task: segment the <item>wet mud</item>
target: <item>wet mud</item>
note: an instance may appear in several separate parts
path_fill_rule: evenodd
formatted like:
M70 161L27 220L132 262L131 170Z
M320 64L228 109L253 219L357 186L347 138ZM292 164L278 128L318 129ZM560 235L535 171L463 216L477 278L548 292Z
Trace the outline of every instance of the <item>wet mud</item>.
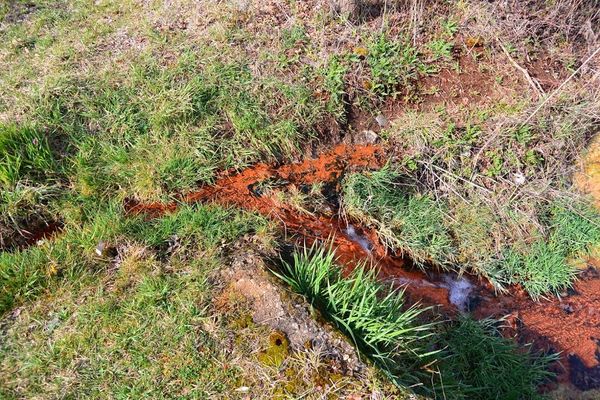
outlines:
M425 271L415 268L408 257L391 253L379 242L376 232L361 225L355 221L347 221L335 211L319 214L305 213L261 191L261 182L274 181L283 186L297 186L326 183L333 192L337 191L337 185L346 173L380 168L386 162L382 150L374 145L339 145L320 156L297 163L274 166L259 164L240 172L223 173L214 184L182 196L170 203L141 203L132 198L125 201L126 212L131 215L142 215L152 218L174 211L182 204L210 202L257 212L279 223L288 239L309 245L317 241L331 241L341 264L348 272L361 263L378 269L381 279L403 287L409 301L434 306L435 312L449 318L461 312L470 312L477 318L504 317L507 323L506 334L515 336L521 343L532 343L537 350L561 353L561 362L554 367L558 375L557 383L570 383L580 390L600 388L600 273L600 262L590 259L588 271L582 274L572 289L560 296L534 303L521 287L510 287L507 295L499 295L488 282L466 274L462 276L433 269Z

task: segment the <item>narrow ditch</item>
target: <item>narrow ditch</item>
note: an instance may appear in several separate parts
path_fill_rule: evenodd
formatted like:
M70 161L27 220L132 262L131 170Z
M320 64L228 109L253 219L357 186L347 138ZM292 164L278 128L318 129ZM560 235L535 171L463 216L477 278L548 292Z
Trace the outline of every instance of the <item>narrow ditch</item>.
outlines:
M239 172L224 173L214 184L180 197L170 203L141 203L132 198L125 201L125 210L130 215L142 215L153 218L175 211L180 205L198 202L212 202L256 212L280 223L287 238L309 246L318 241L331 241L339 261L347 273L362 263L379 269L379 277L403 287L409 301L434 306L437 313L450 318L461 312L469 312L476 318L506 318L505 334L516 337L520 343L533 343L535 348L546 351L561 352L561 362L553 367L558 376L557 383L571 383L580 390L600 388L600 287L599 260L590 260L588 269L568 292L561 297L534 303L520 287L509 287L510 296L497 294L490 283L472 276L440 271L432 269L425 271L415 268L408 257L392 254L379 242L376 232L353 221L345 221L335 209L338 204L332 205L330 213L305 213L259 190L260 182L275 180L284 186L300 186L321 183L334 192L345 173L382 168L384 161L383 151L374 145L339 146L313 159L307 159L299 163L274 166L259 164Z

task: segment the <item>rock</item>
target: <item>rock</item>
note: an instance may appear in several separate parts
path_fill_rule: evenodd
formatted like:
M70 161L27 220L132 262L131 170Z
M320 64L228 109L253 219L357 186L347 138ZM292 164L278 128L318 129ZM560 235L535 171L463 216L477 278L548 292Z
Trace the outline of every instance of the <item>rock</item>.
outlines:
M389 120L382 114L378 114L375 119L377 123L381 128L387 128L385 127L389 126Z
M357 144L374 144L378 142L379 138L379 136L374 131L370 130L364 130L356 135L354 138L354 142Z
M517 173L513 175L513 182L517 185L523 185L526 181L525 175L520 172Z
M339 364L341 372L362 371L365 366L360 360L355 350L350 343L341 339L341 334L329 326L314 319L311 310L311 305L300 296L290 295L288 290L270 273L261 256L252 248L253 244L241 239L238 243L234 244L226 267L219 272L218 282L226 282L223 292L215 299L217 304L222 304L230 298L232 292L243 297L248 303L250 307L252 320L257 324L269 327L274 332L281 332L289 342L289 351L298 351L306 349L307 345L318 347L323 353L328 354Z
M97 256L104 258L111 258L115 257L117 253L116 248L103 241L100 241L96 247L95 252Z

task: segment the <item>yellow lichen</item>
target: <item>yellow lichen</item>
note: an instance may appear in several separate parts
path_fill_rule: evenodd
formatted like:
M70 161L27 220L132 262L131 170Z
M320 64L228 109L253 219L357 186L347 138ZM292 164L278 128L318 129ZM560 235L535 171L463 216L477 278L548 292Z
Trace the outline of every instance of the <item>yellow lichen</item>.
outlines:
M364 47L359 46L354 48L353 51L354 54L360 57L366 57L368 54L368 49Z

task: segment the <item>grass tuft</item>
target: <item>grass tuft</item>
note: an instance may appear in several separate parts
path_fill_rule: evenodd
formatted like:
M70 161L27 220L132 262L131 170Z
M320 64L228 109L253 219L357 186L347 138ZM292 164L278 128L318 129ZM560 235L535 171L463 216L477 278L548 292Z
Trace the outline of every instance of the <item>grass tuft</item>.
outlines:
M440 336L439 344L445 348L441 368L442 379L447 390L448 398L477 400L518 399L540 399L544 397L537 392L538 385L553 375L547 369L548 364L558 359L558 355L543 355L533 354L529 346L520 349L513 340L502 337L498 329L498 323L492 319L477 321L464 316L457 321L446 327L446 331Z
M360 351L371 360L399 385L408 386L419 383L425 372L419 369L432 354L424 347L425 339L431 335L433 325L421 323L418 318L426 310L416 305L406 306L403 291L387 287L378 282L374 271L368 271L361 267L357 268L347 277L342 276L340 269L336 266L334 252L315 245L309 249L294 253L294 264L284 262L282 271L275 273L295 291L305 296L310 303L319 310L353 341Z
M4 188L8 188L14 186L19 180L31 179L39 181L45 181L53 173L57 166L55 159L49 145L46 137L33 128L28 126L19 126L15 124L0 124L0 154L2 154L0 161L0 184Z
M375 227L381 240L393 251L407 252L417 263L423 264L431 262L441 265L448 265L452 263L454 258L454 248L449 232L443 223L444 213L438 204L429 196L410 193L408 189L404 190L397 183L399 175L388 166L378 171L367 174L351 174L343 181L343 191L342 204L344 212L351 218Z
M367 61L370 68L371 74L370 90L378 97L382 99L389 97L396 97L400 92L401 88L405 89L411 85L413 80L417 77L419 62L417 50L406 40L389 38L386 34L382 34L373 39L368 48Z
M547 238L538 239L528 249L520 251L512 248L506 251L503 258L499 260L499 269L505 276L505 281L511 284L521 284L533 298L537 300L549 293L558 294L572 285L577 273L572 258L584 255L591 247L600 243L600 215L587 204L575 202L568 206L562 202L558 202L551 206L547 219L550 230Z

